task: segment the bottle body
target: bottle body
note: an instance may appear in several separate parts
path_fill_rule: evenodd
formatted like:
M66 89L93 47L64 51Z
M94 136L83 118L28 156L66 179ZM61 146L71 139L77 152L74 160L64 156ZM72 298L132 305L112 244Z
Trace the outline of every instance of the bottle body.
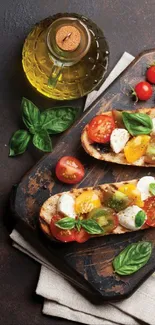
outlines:
M45 19L35 26L28 36L24 44L22 62L24 71L29 81L34 88L45 96L51 98L59 100L66 100L79 98L89 93L102 83L105 74L107 70L108 63L109 51L107 43L102 32L93 22L86 18L75 14L67 14L79 20L86 25L89 30L90 36L90 45L86 54L78 61L71 64L62 62L62 60L53 56L49 52L46 40L48 28L56 20L64 16L68 15L66 14L59 14ZM54 66L54 71L58 70L57 80L50 88L49 83L49 79Z

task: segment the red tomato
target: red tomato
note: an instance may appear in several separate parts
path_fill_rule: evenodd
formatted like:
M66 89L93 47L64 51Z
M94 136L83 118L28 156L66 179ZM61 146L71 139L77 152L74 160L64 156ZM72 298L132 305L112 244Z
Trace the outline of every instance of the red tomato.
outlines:
M79 231L75 229L67 230L60 229L60 228L55 225L55 223L61 219L63 218L59 215L55 215L54 217L53 215L50 225L50 229L53 236L57 239L62 242L70 242L75 241L79 243L82 243L86 241L90 238L90 236L85 230L81 228L81 230Z
M58 162L56 166L56 175L59 180L65 183L70 184L75 184L79 182L83 179L84 175L84 168L80 161L74 157L68 156L63 156Z
M144 202L144 206L143 208L147 215L147 217L146 224L150 226L155 227L155 196L151 196L153 197L150 197L146 200Z
M148 82L144 81L143 81L141 82L140 82L135 86L133 94L134 95L138 98L137 99L144 101L149 99L150 98L151 98L153 91L152 87Z
M61 219L63 219L58 215L56 215L52 217L50 225L50 229L53 236L57 239L63 242L71 242L75 240L75 231L74 229L70 230L65 230L61 229L54 224Z
M105 143L110 141L110 136L112 132L115 128L115 124L114 120L112 116L104 115L99 115L95 117L94 117L89 124L88 129L88 137L89 137L91 141L99 143Z
M75 233L75 239L78 243L82 243L87 241L90 237L90 236L85 230L81 228L81 230L80 231L76 230Z
M150 66L147 70L146 75L147 80L150 82L150 83L155 84L155 65Z

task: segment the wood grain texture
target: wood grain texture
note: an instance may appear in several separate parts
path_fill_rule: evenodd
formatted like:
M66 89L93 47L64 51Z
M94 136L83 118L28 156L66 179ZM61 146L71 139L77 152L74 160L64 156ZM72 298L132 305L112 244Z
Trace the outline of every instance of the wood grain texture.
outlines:
M142 105L142 102L135 105L129 96L130 86L134 86L136 83L144 78L147 65L155 60L155 50L143 52L110 87L107 92L98 99L75 125L65 134L61 137L59 142L52 153L47 155L32 168L23 178L17 188L14 204L14 209L16 216L25 223L38 237L40 241L38 230L38 216L40 208L43 202L51 195L71 189L71 186L61 184L55 177L54 169L58 159L65 155L72 155L77 157L84 164L86 171L85 177L80 184L74 187L83 187L94 186L105 183L122 181L141 177L145 175L151 175L155 176L155 172L154 168L143 168L111 164L96 160L87 155L81 146L80 139L81 132L84 127L96 113L113 109L111 108L129 110L142 107L154 107L154 97ZM73 269L87 281L97 292L101 294L103 299L117 299L126 297L134 291L140 284L155 268L155 248L148 264L138 272L131 276L120 277L114 274L111 264L114 257L125 247L132 242L136 242L140 240L151 240L154 247L155 241L155 229L150 229L130 234L103 237L93 239L81 245L74 243L63 245L58 244L58 248L51 242L48 247L59 256L64 258L64 262ZM41 243L44 244L44 239Z
M145 49L151 48L154 41L155 19L154 20L155 4L155 0L130 0L130 2L117 0L87 0L83 1L79 0L38 0L36 6L36 0L0 0L0 21L1 37L0 66L0 80L1 94L0 107L1 111L0 118L0 131L1 163L0 174L1 178L0 187L1 202L0 203L0 219L1 257L3 265L0 270L1 286L0 296L1 300L1 312L0 319L3 324L10 325L10 314L12 325L22 324L23 325L31 324L33 314L33 324L52 325L60 324L67 325L78 325L79 323L66 320L43 316L41 312L43 302L42 298L32 294L35 290L40 268L40 265L11 247L11 243L8 240L8 233L4 225L4 221L10 229L12 225L12 220L9 213L7 218L6 213L11 187L20 180L23 175L38 161L43 154L32 147L23 155L14 159L8 158L8 147L6 146L12 133L19 128L22 128L20 106L22 95L33 101L37 106L44 109L57 104L53 101L47 100L34 92L29 85L25 82L21 65L21 50L24 40L34 23L49 16L58 12L72 12L81 13L93 20L103 29L107 38L110 48L110 60L109 71L113 68L125 50L134 55L136 55ZM75 107L82 107L84 100L77 100L69 103ZM20 278L17 270L17 265L20 269ZM17 302L20 301L20 308Z

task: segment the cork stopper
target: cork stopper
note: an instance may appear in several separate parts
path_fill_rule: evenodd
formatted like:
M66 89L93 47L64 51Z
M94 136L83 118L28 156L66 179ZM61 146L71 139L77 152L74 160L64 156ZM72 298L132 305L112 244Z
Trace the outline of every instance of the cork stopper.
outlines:
M79 31L76 27L67 25L65 26L63 26L59 29L58 30L56 34L56 42L59 47L60 48L65 51L75 51L79 45L81 40L81 35Z

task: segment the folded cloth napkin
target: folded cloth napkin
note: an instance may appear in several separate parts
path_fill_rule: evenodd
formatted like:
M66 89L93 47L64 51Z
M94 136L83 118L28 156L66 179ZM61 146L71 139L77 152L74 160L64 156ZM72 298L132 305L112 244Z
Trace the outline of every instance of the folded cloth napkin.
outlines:
M69 281L60 274L58 270L53 266L36 250L14 229L10 237L13 239L13 246L25 253L42 264L38 284L36 289L36 293L44 297L43 313L51 316L60 317L70 320L86 324L107 325L117 324L130 325L135 325L139 324L139 320L143 321L151 325L155 325L155 277L151 276L131 297L122 301L114 303L104 303L100 305L94 305L75 289ZM88 95L86 102L86 108L90 105L93 100L97 98L99 94L103 92L110 84L127 66L134 58L134 57L125 52L102 86L99 91L95 91Z
M47 315L64 318L70 320L86 324L101 325L123 324L124 325L138 325L139 323L134 319L118 308L106 303L101 306L97 306L92 304L85 298L65 279L59 273L57 269L52 265L36 250L27 241L14 229L10 236L13 241L13 246L26 254L42 264L41 269L40 275L36 291L37 294L42 296L45 298L43 308L43 313Z

